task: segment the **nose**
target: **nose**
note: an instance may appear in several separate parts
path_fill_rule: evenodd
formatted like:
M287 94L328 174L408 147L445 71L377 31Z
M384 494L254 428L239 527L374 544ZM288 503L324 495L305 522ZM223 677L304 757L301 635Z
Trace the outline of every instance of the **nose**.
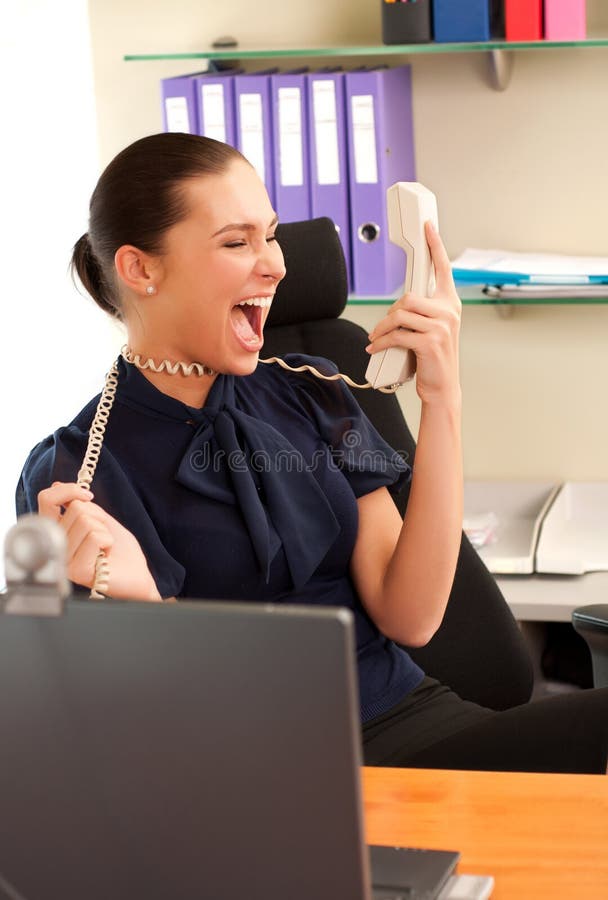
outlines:
M277 283L282 280L286 273L286 269L283 254L278 242L275 240L270 242L266 242L263 250L258 260L257 271L264 277Z

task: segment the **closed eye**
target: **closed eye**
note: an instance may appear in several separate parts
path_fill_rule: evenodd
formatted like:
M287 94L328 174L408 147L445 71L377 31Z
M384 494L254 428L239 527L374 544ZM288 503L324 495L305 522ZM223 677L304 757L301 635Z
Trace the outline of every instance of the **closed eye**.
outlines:
M246 241L235 241L231 242L225 244L224 246L228 248L236 248L246 246ZM271 235L266 238L267 243L273 242L277 240L276 235Z

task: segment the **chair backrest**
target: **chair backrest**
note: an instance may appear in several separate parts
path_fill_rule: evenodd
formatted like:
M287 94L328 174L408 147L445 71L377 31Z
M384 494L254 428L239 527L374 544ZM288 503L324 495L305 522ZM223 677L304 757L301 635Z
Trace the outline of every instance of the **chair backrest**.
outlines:
M509 608L494 579L463 533L454 584L443 623L427 647L407 650L427 673L448 685L463 697L496 709L504 709L530 700L533 682L532 665L525 641ZM365 381L367 335L362 327L342 317L347 301L347 284L343 253L333 222L326 218L279 225L277 236L285 257L287 273L277 292L265 330L263 357L298 352L329 358L356 381ZM415 443L396 397L371 390L353 391L361 407L377 429L394 449L405 452L411 464L415 459ZM395 500L401 514L405 513L409 493L406 488Z
M573 609L571 620L574 628L585 640L591 654L594 687L608 687L608 604L591 604Z

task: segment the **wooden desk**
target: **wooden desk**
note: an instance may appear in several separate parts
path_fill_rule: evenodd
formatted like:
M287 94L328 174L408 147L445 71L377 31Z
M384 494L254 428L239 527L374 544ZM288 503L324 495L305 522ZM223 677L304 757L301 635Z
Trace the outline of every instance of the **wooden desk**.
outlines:
M371 768L362 769L367 843L456 850L461 852L459 873L490 874L495 877L494 900L531 899L606 900L608 896L608 776L466 772L457 771Z

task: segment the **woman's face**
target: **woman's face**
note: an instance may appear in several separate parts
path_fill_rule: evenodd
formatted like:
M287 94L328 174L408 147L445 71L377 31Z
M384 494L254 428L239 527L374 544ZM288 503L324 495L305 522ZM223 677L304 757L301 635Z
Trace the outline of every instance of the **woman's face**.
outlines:
M165 236L165 252L159 262L159 276L154 280L158 292L142 308L141 350L150 355L205 363L217 371L243 375L255 370L263 341L262 331L277 284L285 275L283 256L274 236L277 220L262 182L251 165L239 160L232 163L224 174L194 178L184 186L189 213L185 219L170 229Z

